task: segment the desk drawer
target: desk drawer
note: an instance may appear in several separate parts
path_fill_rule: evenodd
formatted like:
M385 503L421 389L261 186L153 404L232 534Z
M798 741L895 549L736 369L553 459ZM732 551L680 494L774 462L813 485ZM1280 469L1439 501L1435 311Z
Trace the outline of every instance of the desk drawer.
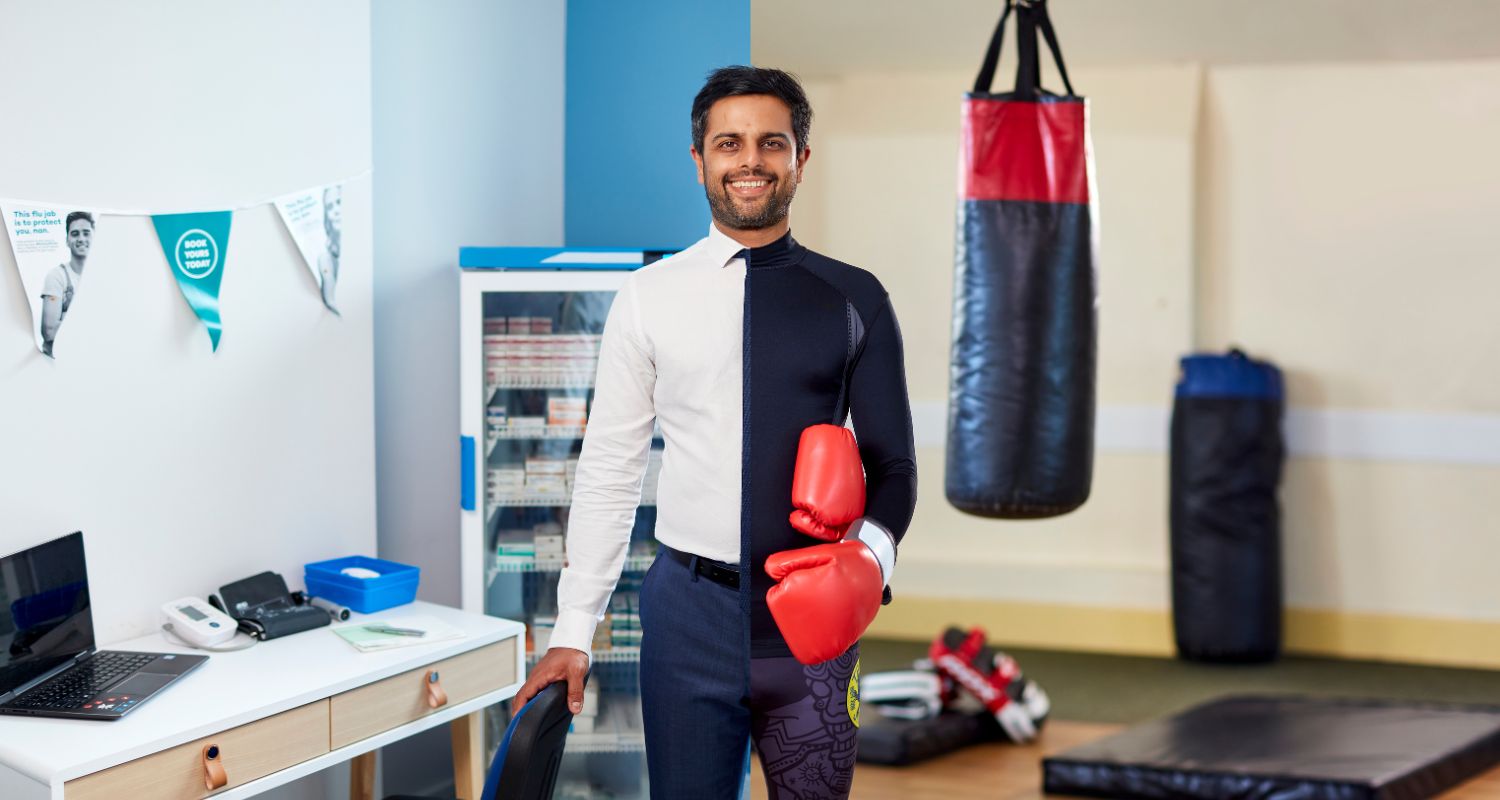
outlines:
M437 669L450 706L461 703L517 681L516 668L517 637L507 639L451 658L331 697L331 747L336 749L413 721L436 711L427 704L426 675L429 669Z
M212 742L220 748L220 759L228 778L227 788L235 787L329 752L328 739L329 702L321 700L288 711L66 782L63 793L66 800L81 800L131 798L161 798L165 800L187 800L212 794L205 788L202 755L203 746Z

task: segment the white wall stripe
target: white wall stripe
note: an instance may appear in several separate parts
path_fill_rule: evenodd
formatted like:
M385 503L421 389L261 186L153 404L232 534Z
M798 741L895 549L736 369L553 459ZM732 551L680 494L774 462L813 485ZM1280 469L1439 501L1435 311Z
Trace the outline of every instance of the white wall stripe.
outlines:
M1283 428L1292 456L1343 459L1404 461L1500 467L1500 415L1289 408ZM1164 406L1103 406L1097 411L1096 446L1099 452L1167 452L1171 409ZM914 433L918 447L944 447L946 434L946 403L920 402L913 405Z

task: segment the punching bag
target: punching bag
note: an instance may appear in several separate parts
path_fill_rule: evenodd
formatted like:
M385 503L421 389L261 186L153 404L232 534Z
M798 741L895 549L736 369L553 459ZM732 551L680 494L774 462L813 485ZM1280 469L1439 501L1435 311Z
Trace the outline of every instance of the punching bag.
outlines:
M1170 526L1174 634L1180 657L1191 660L1221 662L1256 662L1276 659L1281 649L1282 591L1280 512L1277 494L1285 456L1282 428L1284 396L1281 372L1273 365L1251 359L1236 349L1225 355L1194 355L1182 358L1171 423Z
M1086 100L1073 92L1044 0L1006 4L972 92L966 95L963 106L952 357L945 485L947 500L961 511L988 517L1037 518L1066 514L1087 500L1091 482L1095 396L1097 304L1095 202ZM1019 60L1014 92L989 93L1011 11L1016 10ZM1039 88L1038 34L1044 37L1068 93L1060 95Z

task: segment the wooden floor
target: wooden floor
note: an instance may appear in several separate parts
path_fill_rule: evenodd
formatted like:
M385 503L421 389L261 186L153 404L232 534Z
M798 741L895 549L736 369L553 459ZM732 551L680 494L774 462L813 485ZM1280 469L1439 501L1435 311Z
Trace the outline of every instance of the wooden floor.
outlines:
M852 797L861 800L962 800L966 798L985 798L989 800L1032 800L1042 797L1040 762L1043 757L1121 730L1121 725L1053 721L1047 725L1039 742L1026 746L991 744L973 746L943 757L912 766L896 768L860 764L856 770ZM1500 800L1500 767L1468 782L1441 796L1445 800ZM758 763L752 758L752 800L766 800L767 794Z

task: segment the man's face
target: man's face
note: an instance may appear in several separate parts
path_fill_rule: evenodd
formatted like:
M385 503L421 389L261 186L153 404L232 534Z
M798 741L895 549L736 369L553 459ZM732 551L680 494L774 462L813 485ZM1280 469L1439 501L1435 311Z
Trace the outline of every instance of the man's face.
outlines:
M331 187L324 190L323 201L325 216L325 226L337 231L341 226L342 206L341 189L337 187Z
M793 139L791 112L785 103L771 95L740 95L718 100L709 110L701 154L695 147L693 154L698 170L698 180L704 185L713 218L723 227L735 230L759 230L775 226L785 221L809 152Z
M74 257L85 258L89 255L93 230L93 225L84 219L73 220L69 226L67 234L67 243Z

